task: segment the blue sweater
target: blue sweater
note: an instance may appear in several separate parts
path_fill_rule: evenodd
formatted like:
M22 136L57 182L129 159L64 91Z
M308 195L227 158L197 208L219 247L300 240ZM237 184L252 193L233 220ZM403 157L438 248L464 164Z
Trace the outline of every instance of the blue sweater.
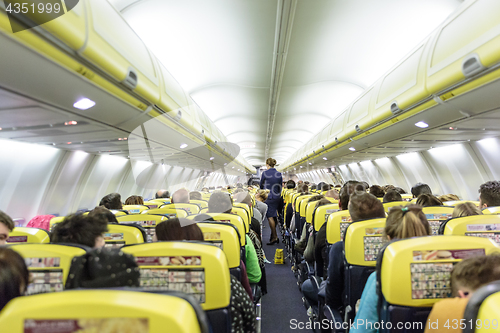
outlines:
M276 198L281 196L282 182L282 177L281 173L274 168L269 169L264 171L261 178L260 185L260 189L266 189L270 190L269 197Z

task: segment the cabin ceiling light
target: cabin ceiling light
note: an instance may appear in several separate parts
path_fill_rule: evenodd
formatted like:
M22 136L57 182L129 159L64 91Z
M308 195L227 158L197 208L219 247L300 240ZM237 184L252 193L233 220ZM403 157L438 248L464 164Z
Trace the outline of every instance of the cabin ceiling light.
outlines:
M353 147L350 147L349 149L350 151L354 151L357 150Z
M187 147L189 147L187 146L189 145L184 143L180 145L180 148L183 149Z
M210 157L210 160L214 160L215 157Z
M87 98L82 98L73 104L74 107L81 110L86 110L92 108L97 103Z
M323 157L323 160L327 160L327 158L325 157Z
M418 121L420 122L415 123L415 127L416 126L420 128L427 128L429 125L426 123L422 121Z

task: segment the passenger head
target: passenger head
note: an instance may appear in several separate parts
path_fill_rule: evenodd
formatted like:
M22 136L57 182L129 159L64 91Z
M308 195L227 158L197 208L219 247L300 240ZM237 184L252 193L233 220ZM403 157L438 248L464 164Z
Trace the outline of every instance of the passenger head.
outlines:
M298 180L298 185L300 185L304 183L303 180Z
M304 194L309 192L309 188L308 184L305 184L305 182L302 186L302 193L304 193Z
M454 201L460 200L458 196L454 194L446 194L438 197L438 198L441 202Z
M369 189L369 193L373 195L378 198L383 198L385 194L385 193L382 187L378 185L372 185Z
M204 241L204 236L202 231L198 225L196 224L198 223L193 223L193 221L185 219L181 219L181 224L185 240L198 241ZM182 220L189 222L189 223L183 226Z
M125 202L125 205L144 205L144 201L142 196L133 195L129 197L128 197Z
M422 207L435 206L442 206L443 204L438 198L431 194L420 194L417 199L416 204L422 206Z
M116 216L109 210L104 207L100 206L98 207L97 207L91 211L90 211L88 216L93 218L97 218L105 220L109 223L118 223Z
M205 193L209 193L209 189L207 187L203 187L201 191Z
M399 201L402 201L402 196L396 190L392 189L389 189L383 197L383 203Z
M325 197L334 198L332 199L338 200L339 198L339 194L336 189L332 189L330 190L325 193Z
M341 188L339 196L339 206L341 210L346 210L348 209L348 205L351 194L356 190L361 191L365 191L366 188L363 185L356 181L351 180L346 182L342 188ZM359 185L358 189L356 187Z
M71 243L78 244L94 248L98 248L105 245L103 234L108 231L108 226L107 228L108 221L98 216L90 216L90 214L86 216L82 214L74 214L66 217L62 222L55 225L51 235L51 243Z
M200 192L196 191L193 191L189 193L189 200L202 200L202 196Z
M153 241L171 241L190 240L203 241L204 239L202 231L196 223L196 221L190 220L183 218L173 218L158 224L155 229L156 232Z
M382 203L374 196L364 191L355 191L351 196L349 202L348 207L352 222L376 218L385 218L386 214Z
M212 193L208 202L208 212L211 213L230 213L232 209L232 200L231 196L227 193L220 191L216 191Z
M419 183L418 183L411 188L411 192L413 196L413 198L417 198L419 195L424 194L432 194L432 192L430 188L427 184Z
M65 285L65 289L88 288L94 289L99 288L128 287L140 287L140 270L133 256L130 254L123 253L120 249L100 248L89 252L79 257L74 258L71 264L69 275Z
M185 189L179 189L172 194L171 201L173 203L190 203L189 200L189 191Z
M287 189L291 189L295 188L296 184L293 180L288 180L286 183L286 187Z
M479 193L480 210L487 207L500 206L500 181L488 181L480 186Z
M274 167L277 163L275 159L271 158L268 158L266 161L266 165L271 168L275 168Z
M249 193L245 191L241 191L243 192L239 192L233 195L233 201L236 202L247 204L250 207L252 207L252 201L251 197Z
M318 200L315 207L317 208L318 207L325 205L331 204L331 202L327 199L323 198L323 199Z
M170 194L168 190L158 190L155 196L156 199L165 198L170 198Z
M465 298L463 297L470 297L477 289L494 281L500 280L500 254L497 253L485 256L479 256L465 259L457 263L453 268L451 275L451 287L453 296Z
M397 239L401 239L431 235L431 229L426 217L420 206L412 204L404 207L400 206L392 207L389 211L386 222L386 225L384 229L384 235L388 240Z
M403 189L399 187L395 187L394 190L395 190L400 194L406 194L406 191Z
M255 195L255 199L259 201L264 202L266 201L268 197L268 193L270 193L266 190L258 190L256 194Z
M6 247L0 247L0 312L6 304L11 300L16 297L24 295L30 280L30 275L25 263L25 260L15 251Z
M103 206L107 208L108 209L113 209L118 210L122 209L122 205L121 198L120 194L116 193L112 193L107 195L102 198L99 204L99 206Z
M313 196L308 199L307 198L307 203L309 203L323 199L324 199L324 196L322 195L315 195Z
M321 191L329 191L330 189L330 185L325 183L323 183L321 187Z
M11 231L13 231L15 224L9 215L8 215L2 211L0 211L0 245L5 245Z
M474 203L470 202L465 202L463 203L457 204L454 208L452 215L453 218L458 217L470 216L475 215L480 215L484 214L482 212Z

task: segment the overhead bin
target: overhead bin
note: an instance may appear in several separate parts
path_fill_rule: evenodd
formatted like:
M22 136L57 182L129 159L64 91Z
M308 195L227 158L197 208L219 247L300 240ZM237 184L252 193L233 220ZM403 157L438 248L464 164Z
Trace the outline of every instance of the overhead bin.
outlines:
M427 76L427 88L430 93L436 93L468 77L476 74L500 61L500 22L499 18L500 8L500 0L476 0L464 3L454 16L447 19L435 35L430 56L428 61Z
M403 110L419 102L429 96L425 84L425 61L422 60L428 52L431 38L427 38L424 42L417 46L415 50L405 59L381 79L375 104L374 122L379 122L393 115L397 115Z
M146 99L152 104L158 104L160 98L159 77L152 56L143 42L108 1L98 0L88 0L88 40L79 53L114 78Z
M372 99L374 88L373 87L364 92L362 96L357 99L352 105L350 109L347 113L346 119L345 121L346 123L343 134L348 138L352 138L368 128L371 124L372 119L373 103Z

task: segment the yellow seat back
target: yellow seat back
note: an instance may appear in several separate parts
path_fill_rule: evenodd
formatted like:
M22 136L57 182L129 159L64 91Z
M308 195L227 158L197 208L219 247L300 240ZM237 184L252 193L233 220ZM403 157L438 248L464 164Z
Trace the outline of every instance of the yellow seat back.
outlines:
M352 223L347 227L344 240L345 244L345 257L348 264L360 266L376 266L376 260L380 249L384 244L385 242L382 236L386 222L386 218L380 218L378 219L374 219Z
M402 199L405 201L411 201L413 197L412 194L401 194Z
M149 207L145 205L123 205L122 210L124 210L128 212L128 214L139 214L143 212L144 211L149 209Z
M200 325L195 311L192 304L180 297L133 291L117 290L73 290L58 293L19 297L9 302L0 315L0 327L7 328L8 333L49 332L134 332L163 333L168 326L168 332L185 333L201 333Z
M201 303L203 310L219 309L229 307L231 292L229 270L227 259L223 251L216 246L203 243L180 241L174 242L161 242L140 244L124 247L121 251L134 255L135 259L141 270L141 287L145 290L175 290L184 292L192 296Z
M476 290L468 302L464 315L464 322L469 323L463 331L465 333L475 333L498 332L500 331L500 324L498 319L498 315L500 312L500 283L498 280Z
M382 258L380 270L381 291L386 301L390 304L412 307L430 307L439 299L451 297L450 278L450 273L455 263L463 259L480 255L487 255L500 250L496 243L488 239L476 237L458 236L447 236L440 235L405 239L389 244L381 254Z
M200 211L200 214L207 213L208 211L208 206L204 208L203 207Z
M147 239L147 234L144 236L140 229L132 225L120 224L108 224L108 232L104 233L105 247L119 248L125 245L144 243Z
M500 214L500 206L496 206L494 207L488 207L484 209L482 209L482 213L486 215L487 214Z
M445 235L458 235L482 237L493 239L496 243L500 243L500 215L475 215L458 218L454 218L446 222L443 233Z
M229 225L225 223L216 223L218 222L207 223L199 222L197 224L202 231L206 242L209 242L217 246L223 250L226 255L229 268L234 268L239 267L241 258L240 254L241 254L240 250L241 246L237 230L233 225Z
M55 244L17 244L10 247L20 254L25 260L27 266L31 274L32 283L28 284L27 294L34 294L48 292L62 291L66 282L71 263L74 257L83 255L87 252L79 247Z
M336 212L330 214L327 220L327 228L326 233L327 239L327 243L332 244L336 243L336 242L344 240L345 231L352 221L348 210L345 210Z
M153 200L148 200L150 201L145 201L144 204L146 206L150 209L153 209L158 208L162 205L166 203L165 202Z
M161 215L141 214L135 214L133 215L128 215L117 217L118 222L121 224L137 224L145 228L147 235L147 242L151 242L153 237L155 233L155 229L156 225L162 222L167 220L169 217Z
M239 216L243 220L245 227L245 233L248 233L250 229L250 218L247 210L241 207L234 207L233 205L232 209L232 213L233 213Z
M58 216L60 217L55 217L51 219L49 223L50 225L50 231L52 231L55 224L62 222L65 218L65 216Z
M313 211L313 215L314 229L317 231L321 230L320 229L327 220L330 215L331 214L339 211L339 207L338 204L335 204L331 203L333 204L324 205L317 208Z
M452 201L447 201L443 202L443 205L446 206L455 206L459 204L467 202L471 202L472 203L478 207L479 207L479 201L463 200L456 200Z
M299 212L300 216L305 218L306 216L306 207L309 199L315 195L302 195L304 196L299 196L296 201L295 211L298 212Z
M242 208L247 211L247 214L248 216L250 220L252 216L253 218L253 207L249 206L245 203L233 202L233 207L238 207Z
M246 227L243 220L240 216L234 214L224 213L203 213L203 215L208 215L216 221L220 222L229 223L233 225L237 228L240 238L241 247L246 245ZM187 218L193 220L197 217L194 215L192 215Z
M192 199L191 198L190 203L196 204L201 208L199 209L206 208L208 207L208 202L204 200L194 200Z
M172 209L181 210L181 209L186 211L188 215L198 214L200 212L200 208L201 207L196 204L192 203L168 203L170 204L166 204L159 207L161 209Z
M210 200L211 193L202 193L202 199L208 202L209 198Z
M393 201L395 202L391 202L383 203L383 206L386 213L388 213L390 209L391 208L397 206L403 206L403 207L408 205L410 203L406 201Z
M180 218L184 218L188 216L189 215L184 209L164 208L158 208L154 209L144 210L142 214L153 215L162 215L168 218L176 218L174 217Z
M422 210L426 217L431 227L432 233L433 235L437 235L440 227L442 223L451 217L454 209L454 207L442 206L433 206L429 207L423 207Z
M40 244L45 243L50 243L50 236L49 232L43 229L23 227L15 227L13 231L9 233L9 237L7 240L7 244L26 243L36 243Z

